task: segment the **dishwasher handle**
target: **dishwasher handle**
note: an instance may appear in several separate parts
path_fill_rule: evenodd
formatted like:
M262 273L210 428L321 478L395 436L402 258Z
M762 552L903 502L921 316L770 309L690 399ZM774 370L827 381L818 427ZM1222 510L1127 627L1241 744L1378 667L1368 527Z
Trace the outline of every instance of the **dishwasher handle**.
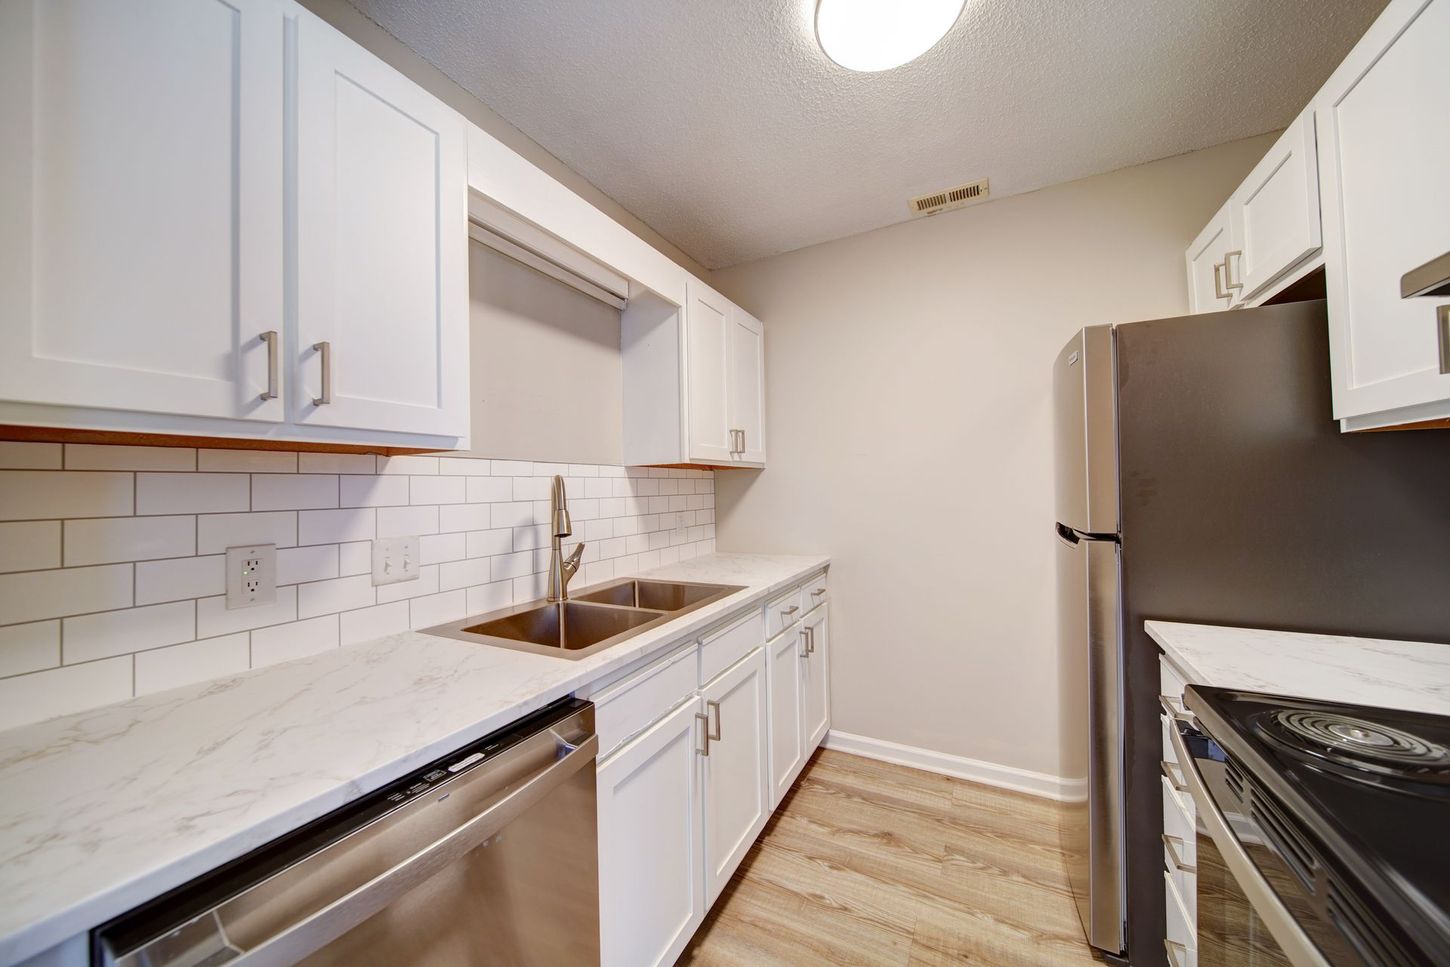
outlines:
M536 772L477 815L390 868L323 907L261 941L228 962L228 966L290 965L318 950L365 921L420 884L481 845L596 758L599 738L592 734L575 746L556 735L560 755L554 762Z

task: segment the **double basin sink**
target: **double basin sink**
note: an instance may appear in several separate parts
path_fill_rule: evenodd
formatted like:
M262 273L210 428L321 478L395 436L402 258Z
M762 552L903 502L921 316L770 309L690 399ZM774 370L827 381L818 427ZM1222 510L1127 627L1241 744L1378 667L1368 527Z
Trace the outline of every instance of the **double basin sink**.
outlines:
M579 659L744 589L734 586L636 579L623 579L573 593L568 601L552 603L538 601L426 629L424 633L559 657Z

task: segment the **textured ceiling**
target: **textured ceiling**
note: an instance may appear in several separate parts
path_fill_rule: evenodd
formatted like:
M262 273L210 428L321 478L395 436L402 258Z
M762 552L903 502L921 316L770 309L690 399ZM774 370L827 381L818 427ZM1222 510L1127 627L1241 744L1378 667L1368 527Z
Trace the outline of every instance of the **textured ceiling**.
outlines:
M1384 5L1385 0L972 0L944 42L910 65L878 74L852 74L829 61L814 43L811 0L352 0L358 8L701 263L713 269L903 221L908 197L987 176L996 198L1273 130L1290 122Z

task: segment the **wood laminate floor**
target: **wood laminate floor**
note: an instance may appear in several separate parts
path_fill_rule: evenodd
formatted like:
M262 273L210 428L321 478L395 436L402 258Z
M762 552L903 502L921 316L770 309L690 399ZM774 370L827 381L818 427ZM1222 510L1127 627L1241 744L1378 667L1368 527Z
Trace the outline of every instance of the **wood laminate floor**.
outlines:
M679 960L678 965L736 967L775 965L987 965L1049 967L1099 964L1082 936L1058 844L1059 805L1047 800L823 749L810 763Z

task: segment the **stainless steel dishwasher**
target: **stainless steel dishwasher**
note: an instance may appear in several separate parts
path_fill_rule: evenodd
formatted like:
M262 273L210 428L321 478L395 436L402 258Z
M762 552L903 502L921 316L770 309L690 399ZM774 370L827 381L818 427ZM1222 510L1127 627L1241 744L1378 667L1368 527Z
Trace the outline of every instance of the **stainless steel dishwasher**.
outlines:
M566 698L98 928L93 934L92 963L130 967L210 967L214 965L524 965L599 964L599 947L594 709L590 703Z

